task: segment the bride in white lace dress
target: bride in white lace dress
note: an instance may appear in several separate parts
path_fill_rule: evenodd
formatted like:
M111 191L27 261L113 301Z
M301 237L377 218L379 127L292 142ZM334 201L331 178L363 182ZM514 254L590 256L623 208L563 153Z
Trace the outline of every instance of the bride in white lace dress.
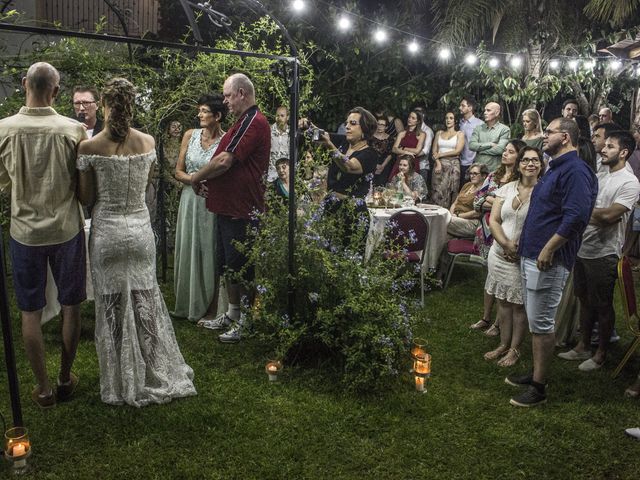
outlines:
M139 407L152 403L166 403L174 398L195 395L192 370L186 363L179 349L167 309L156 280L155 245L148 211L145 204L145 192L152 166L156 159L154 138L130 127L135 94L134 86L126 79L113 79L108 82L102 94L105 128L101 133L79 146L77 167L80 171L79 196L84 204L94 203L89 248L95 298L96 318L95 339L100 369L101 399L108 404L128 404Z

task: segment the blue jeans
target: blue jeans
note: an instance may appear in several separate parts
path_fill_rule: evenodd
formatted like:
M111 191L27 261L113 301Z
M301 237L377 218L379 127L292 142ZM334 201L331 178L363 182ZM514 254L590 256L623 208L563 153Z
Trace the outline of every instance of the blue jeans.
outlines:
M523 294L524 306L527 314L530 332L536 334L548 334L554 332L556 311L562 295L563 289L570 272L560 264L556 264L546 271L541 271L537 268L536 260L522 257L520 267L523 285Z

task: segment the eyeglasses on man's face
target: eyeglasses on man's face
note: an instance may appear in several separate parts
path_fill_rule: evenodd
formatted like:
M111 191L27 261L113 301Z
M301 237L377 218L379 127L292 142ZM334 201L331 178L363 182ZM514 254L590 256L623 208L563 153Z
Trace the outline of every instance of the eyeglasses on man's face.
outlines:
M92 104L96 103L96 101L74 101L73 104L75 107L79 107L81 106L86 108L87 107Z
M561 133L565 134L568 132L561 130L546 129L542 132L544 136L548 136L552 134Z

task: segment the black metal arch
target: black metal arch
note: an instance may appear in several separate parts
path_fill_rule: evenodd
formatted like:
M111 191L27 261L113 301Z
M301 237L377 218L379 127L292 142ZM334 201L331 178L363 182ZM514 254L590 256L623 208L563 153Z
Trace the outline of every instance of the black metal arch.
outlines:
M237 50L225 50L205 46L193 13L194 8L203 12L214 26L230 27L226 24L229 20L227 16L211 8L208 1L195 4L189 0L179 0L185 12L196 41L195 45L166 42L130 37L125 20L118 8L109 0L104 0L121 24L125 35L110 35L14 24L0 22L0 31L8 31L67 37L86 38L103 41L127 43L131 56L131 44L136 44L164 48L195 51L214 54L235 55L246 57L266 58L287 63L291 65L290 92L290 159L297 159L297 123L299 96L299 67L298 52L294 42L284 25L276 18L257 0L246 0L255 6L277 24L290 47L291 53L290 57ZM12 339L11 321L8 308L8 297L4 270L3 255L0 254L0 320L5 348L5 355L14 426L23 426L18 383ZM288 292L288 310L289 318L294 318L294 304L295 294L292 280L295 274L294 255L294 233L296 217L295 178L295 161L291 161L290 172L288 260L289 269ZM0 12L5 10L10 2L3 0ZM0 240L3 232L0 228Z

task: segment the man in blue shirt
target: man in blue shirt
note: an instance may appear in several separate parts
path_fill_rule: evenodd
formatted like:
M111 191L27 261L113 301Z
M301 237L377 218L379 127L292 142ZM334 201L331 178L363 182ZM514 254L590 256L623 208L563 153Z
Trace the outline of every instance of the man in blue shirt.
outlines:
M579 132L576 121L565 118L557 118L551 122L544 132L543 149L551 158L548 171L538 182L531 195L530 205L519 242L525 307L532 336L533 372L523 376L508 376L505 380L508 384L527 386L527 390L512 398L510 402L514 406L530 407L546 402L545 388L547 381L547 371L555 346L554 319L566 280L574 264L584 231L589 222L598 191L597 179L587 164L578 156L576 148Z
M469 144L471 140L474 129L485 122L474 116L477 105L477 102L473 96L469 95L463 97L459 106L459 110L462 116L460 120L460 131L464 132L465 140L465 144L460 159L460 184L458 189L460 190L467 180L466 174L469 167L475 162L476 152L469 149Z

